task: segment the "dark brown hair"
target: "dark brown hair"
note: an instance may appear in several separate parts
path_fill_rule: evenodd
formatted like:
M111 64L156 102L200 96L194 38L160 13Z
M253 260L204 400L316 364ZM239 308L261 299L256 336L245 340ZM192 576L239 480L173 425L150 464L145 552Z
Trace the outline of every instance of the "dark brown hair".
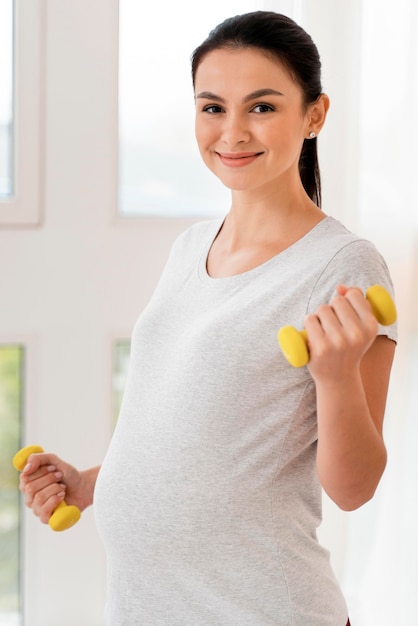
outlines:
M317 48L312 39L296 22L284 15L268 11L257 11L228 18L211 31L206 39L192 54L192 76L194 84L197 69L200 63L209 52L222 48L255 48L282 62L302 91L305 107L317 100L322 93L321 78L321 62ZM321 207L321 183L317 152L317 138L305 139L299 161L299 171L302 183L307 194L317 205Z

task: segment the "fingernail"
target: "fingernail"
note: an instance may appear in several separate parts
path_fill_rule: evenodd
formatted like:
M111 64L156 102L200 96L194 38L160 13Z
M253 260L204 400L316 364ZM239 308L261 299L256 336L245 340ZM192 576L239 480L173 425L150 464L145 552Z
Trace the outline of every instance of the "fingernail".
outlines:
M56 495L59 497L63 497L65 496L65 492L61 491L63 492L60 492Z
M63 477L63 473L59 471L55 472L55 476L58 480L59 479Z
M24 473L28 471L29 471L32 466L32 465L33 464L29 463L24 467L23 472Z
M56 466L54 465L49 465L48 467L47 465L47 470L50 472L52 472L56 470Z

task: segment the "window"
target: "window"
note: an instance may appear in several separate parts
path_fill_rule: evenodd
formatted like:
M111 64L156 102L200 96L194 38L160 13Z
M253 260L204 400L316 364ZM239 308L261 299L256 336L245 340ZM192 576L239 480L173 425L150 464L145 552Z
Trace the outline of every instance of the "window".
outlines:
M125 217L217 217L225 214L229 208L229 193L201 162L194 139L194 104L190 70L190 56L195 47L201 43L215 25L231 15L259 9L277 9L279 2L268 2L244 0L232 0L226 4L223 0L215 0L209 3L192 5L186 0L173 3L151 3L145 8L135 0L120 0L119 61L119 214Z
M22 385L24 352L20 346L0 346L0 448L2 452L0 458L0 560L1 564L0 573L0 623L5 626L18 626L20 622L20 573L19 569L20 557L19 543L20 517L20 500L18 488L18 475L11 463L12 458L20 446L20 440L22 416Z
M1 0L0 5L0 83L2 87L0 91L0 197L8 197L12 194L13 186L13 158L12 154L13 132L13 21L13 4L12 0Z
M42 132L41 106L42 86L42 66L43 16L41 0L31 0L31 2L17 2L13 0L0 0L0 82L1 86L0 99L0 226L9 226L36 225L40 223L42 200L41 196L42 154L41 146Z

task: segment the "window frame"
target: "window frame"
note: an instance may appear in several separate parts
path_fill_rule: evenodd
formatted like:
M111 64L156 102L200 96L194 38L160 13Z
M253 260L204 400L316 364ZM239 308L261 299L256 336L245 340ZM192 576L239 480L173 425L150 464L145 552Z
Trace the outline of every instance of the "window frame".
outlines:
M21 0L14 0L13 9L13 118L13 164L12 168L14 175L13 192L10 197L0 198L0 227L22 227L39 226L42 221L43 197L43 176L44 170L43 153L44 125L43 121L44 107L44 52L45 30L45 0L32 0L28 2Z

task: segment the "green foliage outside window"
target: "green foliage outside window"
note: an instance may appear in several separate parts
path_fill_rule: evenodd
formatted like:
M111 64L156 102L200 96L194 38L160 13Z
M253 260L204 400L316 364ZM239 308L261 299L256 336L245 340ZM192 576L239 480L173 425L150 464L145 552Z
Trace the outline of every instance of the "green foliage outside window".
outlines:
M18 488L18 474L11 464L12 457L20 445L22 406L23 349L18 346L0 346L0 523L0 624L18 624L20 610L19 569L19 518L20 498Z

